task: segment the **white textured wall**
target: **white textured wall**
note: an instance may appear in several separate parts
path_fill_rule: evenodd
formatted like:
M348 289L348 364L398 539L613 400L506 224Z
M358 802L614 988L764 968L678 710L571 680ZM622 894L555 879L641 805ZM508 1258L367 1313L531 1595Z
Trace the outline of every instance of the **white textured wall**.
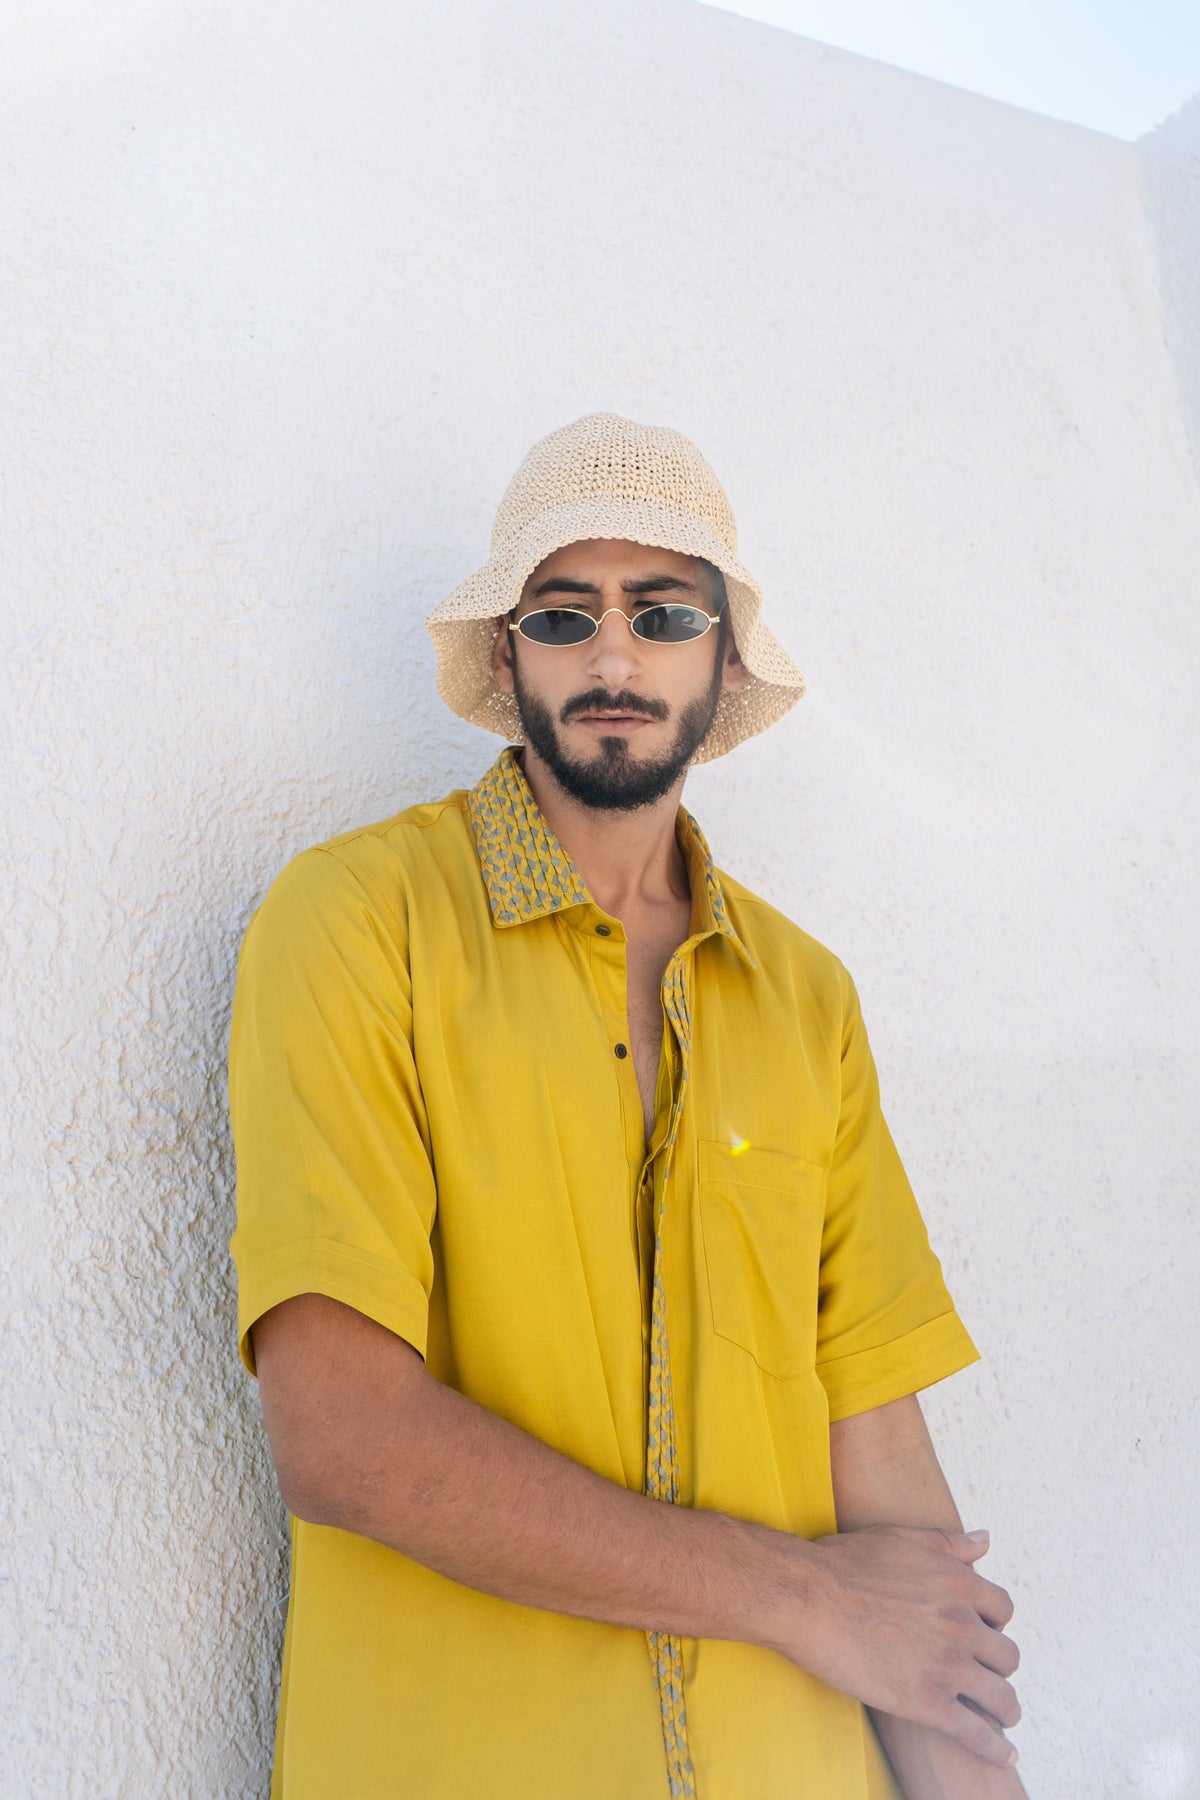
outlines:
M1139 143L1145 184L1147 209L1155 239L1163 305L1166 340L1176 369L1182 410L1196 468L1200 476L1200 99L1197 95Z
M1178 269L1196 255L1195 157L1178 121L1168 168L1124 146L680 0L281 4L45 3L6 22L0 101L5 156L4 635L12 643L2 798L13 854L0 891L8 948L5 1361L0 1398L14 1516L4 1600L3 1786L16 1797L264 1795L286 1563L254 1392L235 1364L223 1061L235 952L251 908L288 855L324 834L471 780L498 747L440 709L419 617L484 555L492 505L533 437L591 408L613 408L691 432L726 481L777 626L808 672L812 693L789 719L689 789L720 858L841 952L860 980L895 1130L984 1363L931 1394L928 1407L969 1522L994 1529L989 1572L1013 1586L1025 1655L1022 1766L1039 1800L1183 1800L1200 1795L1195 1649L1197 994L1189 941L1196 886L1197 488L1184 426L1200 367L1171 276L1165 324L1150 219Z

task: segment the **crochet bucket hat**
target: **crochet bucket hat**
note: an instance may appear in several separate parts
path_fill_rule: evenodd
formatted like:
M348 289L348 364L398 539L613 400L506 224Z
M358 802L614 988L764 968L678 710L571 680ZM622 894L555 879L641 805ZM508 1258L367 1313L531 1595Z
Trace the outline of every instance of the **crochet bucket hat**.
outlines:
M437 653L437 686L442 698L458 716L520 744L524 735L515 699L497 687L490 662L498 619L513 609L531 572L557 548L588 538L624 539L709 560L724 573L734 640L751 679L741 690L723 692L712 727L695 754L694 762L710 761L774 722L800 698L806 686L801 672L761 620L762 590L737 558L736 526L729 503L709 464L690 440L675 429L640 425L614 413L594 413L548 434L532 447L507 488L495 517L489 561L441 602L425 621Z

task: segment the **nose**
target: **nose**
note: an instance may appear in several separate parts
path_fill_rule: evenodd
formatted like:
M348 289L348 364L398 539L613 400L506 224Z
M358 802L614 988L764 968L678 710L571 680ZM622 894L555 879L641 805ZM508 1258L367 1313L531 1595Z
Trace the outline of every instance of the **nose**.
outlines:
M601 683L615 690L633 684L642 667L639 651L639 640L631 630L628 616L622 609L614 607L607 610L601 618L597 632L589 642L588 673Z

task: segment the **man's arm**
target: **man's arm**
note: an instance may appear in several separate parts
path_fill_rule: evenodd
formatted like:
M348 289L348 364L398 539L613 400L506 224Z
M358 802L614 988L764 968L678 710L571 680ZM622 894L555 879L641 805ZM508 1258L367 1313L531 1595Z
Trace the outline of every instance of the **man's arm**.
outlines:
M265 1420L285 1504L300 1518L373 1538L466 1585L515 1602L623 1626L750 1642L771 1648L871 1705L948 1733L964 1746L964 1759L1004 1764L1010 1749L993 1720L1014 1723L1019 1711L1004 1672L1016 1667L1016 1649L1000 1634L1012 1611L1007 1596L969 1567L983 1549L960 1535L902 1527L842 1534L815 1543L717 1513L666 1505L600 1477L438 1381L408 1344L361 1314L323 1296L308 1294L284 1301L254 1324L253 1341ZM993 1717L972 1713L957 1700L963 1692Z
M832 1474L839 1531L850 1534L883 1524L936 1526L957 1534L962 1529L960 1517L939 1464L916 1395L835 1422L831 1427ZM872 1717L907 1800L1023 1800L1025 1790L1013 1770L986 1766L945 1734L873 1707ZM1016 1665L1015 1656L1002 1665L1010 1675Z

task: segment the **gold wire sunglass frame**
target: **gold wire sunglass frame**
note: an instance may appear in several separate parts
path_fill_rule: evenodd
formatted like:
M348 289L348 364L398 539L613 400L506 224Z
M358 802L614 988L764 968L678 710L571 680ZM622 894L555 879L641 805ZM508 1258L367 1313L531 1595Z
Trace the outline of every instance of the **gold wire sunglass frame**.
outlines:
M597 616L581 608L567 607L545 607L532 610L516 621L510 613L507 623L510 631L516 631L528 642L546 648L577 648L594 638L611 612L624 618L634 636L645 643L676 647L699 642L712 627L720 624L723 608L715 614L708 614L702 607L682 602L657 602L630 616L621 607L610 607ZM690 613L705 620L703 628L687 637L676 639L656 639L637 629L638 622L654 613L669 613L678 611ZM521 628L527 621L548 613L564 614L587 623L592 628L584 636L569 642L559 642L531 636Z

